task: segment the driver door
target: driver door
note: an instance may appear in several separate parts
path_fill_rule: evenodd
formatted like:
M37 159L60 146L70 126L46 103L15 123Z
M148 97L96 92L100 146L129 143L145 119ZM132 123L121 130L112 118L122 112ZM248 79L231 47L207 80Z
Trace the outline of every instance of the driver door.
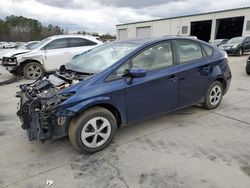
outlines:
M174 57L172 51L172 45L170 41L160 43L150 47L137 55L131 60L131 68L135 67L143 69L146 71L146 76L139 78L134 78L126 77L125 80L126 90L125 94L126 98L126 111L128 123L130 123L139 120L148 118L164 112L170 111L178 107L178 84L179 86L178 70L176 66L174 61Z

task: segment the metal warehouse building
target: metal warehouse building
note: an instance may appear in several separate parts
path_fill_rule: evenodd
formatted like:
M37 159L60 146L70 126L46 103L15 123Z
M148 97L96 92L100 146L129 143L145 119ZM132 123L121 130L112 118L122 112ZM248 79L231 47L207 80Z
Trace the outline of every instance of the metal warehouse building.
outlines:
M220 39L225 38L229 39L233 37L245 35L250 35L250 7L243 7L245 8L240 8L199 14L176 17L145 21L124 24L116 25L117 38L120 40L134 38L155 37L159 36L172 35L193 35L202 40L207 41L215 39Z

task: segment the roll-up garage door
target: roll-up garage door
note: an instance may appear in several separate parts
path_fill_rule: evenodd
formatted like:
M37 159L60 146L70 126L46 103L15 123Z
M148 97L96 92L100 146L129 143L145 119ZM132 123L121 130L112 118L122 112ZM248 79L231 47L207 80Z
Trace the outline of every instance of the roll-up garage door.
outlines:
M145 27L137 27L136 30L136 37L139 38L146 38L151 37L151 27L149 26Z
M128 37L127 29L119 29L118 32L118 39L121 40L127 39Z

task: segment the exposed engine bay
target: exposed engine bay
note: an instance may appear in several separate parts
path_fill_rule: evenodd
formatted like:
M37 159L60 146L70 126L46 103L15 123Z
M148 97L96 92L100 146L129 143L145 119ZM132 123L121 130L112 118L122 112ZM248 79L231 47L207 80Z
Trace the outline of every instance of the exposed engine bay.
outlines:
M22 123L22 128L28 131L29 141L36 140L46 141L51 140L68 135L68 128L71 117L61 116L58 115L58 105L60 104L72 95L73 93L60 94L62 91L67 88L89 78L94 74L86 73L81 73L64 69L61 70L29 84L20 85L20 91L16 93L16 97L20 97L19 109L17 113Z

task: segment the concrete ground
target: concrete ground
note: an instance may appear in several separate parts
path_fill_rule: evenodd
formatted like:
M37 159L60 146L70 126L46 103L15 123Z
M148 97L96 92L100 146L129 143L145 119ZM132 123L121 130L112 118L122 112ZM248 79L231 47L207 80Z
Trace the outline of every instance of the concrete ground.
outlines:
M68 138L64 138L51 143L45 144L38 142L29 142L24 131L20 128L20 123L15 113L18 100L14 97L18 85L24 81L0 87L0 136L0 187L16 187L20 188L47 187L99 187L129 187L134 188L138 187L199 188L213 187L220 188L250 188L250 77L245 74L245 64L247 56L242 57L230 57L229 62L233 75L230 89L219 108L213 111L208 111L196 106L129 126L120 129L111 145L101 152L91 155L79 154L70 144ZM49 179L52 186L46 184Z

